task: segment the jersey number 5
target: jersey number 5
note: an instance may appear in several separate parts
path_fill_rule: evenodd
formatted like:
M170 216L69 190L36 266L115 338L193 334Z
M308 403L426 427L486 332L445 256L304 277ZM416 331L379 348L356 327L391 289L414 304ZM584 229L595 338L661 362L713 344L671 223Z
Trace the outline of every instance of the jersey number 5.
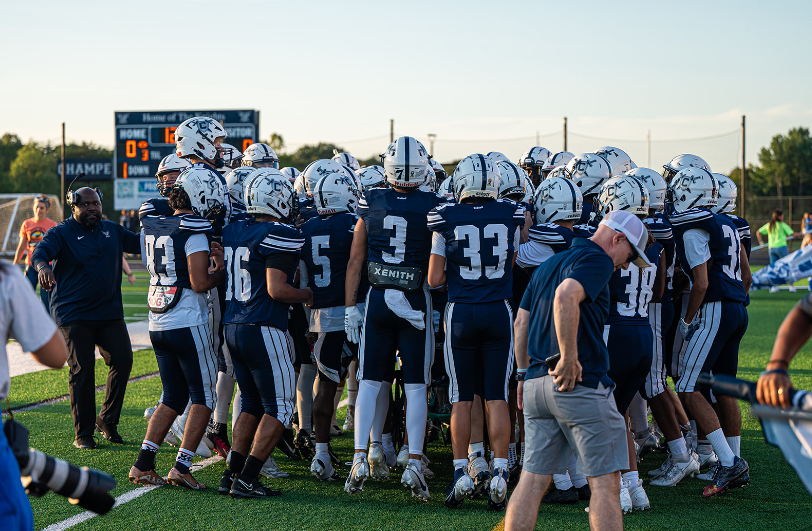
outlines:
M224 253L227 282L225 300L235 299L242 302L247 302L251 296L251 279L247 266L250 256L250 250L246 247L241 247L234 249L225 246ZM242 267L244 263L246 267Z

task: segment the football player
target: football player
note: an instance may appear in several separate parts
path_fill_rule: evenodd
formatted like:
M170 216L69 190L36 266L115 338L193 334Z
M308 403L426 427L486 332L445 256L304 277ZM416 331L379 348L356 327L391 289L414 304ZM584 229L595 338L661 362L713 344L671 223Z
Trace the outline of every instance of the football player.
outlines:
M280 491L264 487L258 479L263 466L280 439L293 414L294 376L292 361L292 340L287 331L289 306L298 303L311 304L313 295L309 288L297 289L292 285L304 239L294 228L288 225L294 219L297 205L295 195L286 177L275 168L263 168L256 171L245 187L244 198L248 213L256 217L230 223L224 230L224 252L227 273L225 325L227 346L232 358L236 378L241 390L241 411L235 425L229 467L221 478L219 492L237 498L263 498L279 495Z
M692 283L687 308L679 326L687 347L680 361L681 374L675 388L691 416L695 419L699 430L710 442L719 460L711 484L704 489L703 496L708 497L749 483L748 464L740 455L741 414L736 399L717 395L716 411L695 384L700 371L736 376L739 344L747 328L746 295L752 280L746 251L741 242L738 229L729 216L714 214L710 209L718 205L718 183L709 171L699 167L688 167L679 171L672 179L669 192L675 213L669 220L673 228L679 260Z
M382 158L387 180L391 188L367 190L359 202L359 220L355 227L345 291L345 329L350 340L359 343L359 390L356 402L355 427L355 454L352 468L345 484L345 491L351 494L360 492L369 473L367 458L367 443L381 392L388 392L381 382L393 382L396 352L402 363L406 400L406 426L409 436L409 460L400 482L409 488L414 496L427 500L430 496L422 471L422 454L427 416L426 390L429 381L434 349L433 328L430 317L431 304L425 279L431 246L431 233L426 226L428 212L443 201L437 194L417 190L427 177L428 155L423 146L412 137L401 137L390 144ZM367 257L370 288L363 315L356 305L364 261ZM363 321L363 333L358 334Z
M495 163L485 155L475 154L467 157L460 162L452 176L456 203L438 206L428 214L428 228L434 232L429 268L429 284L436 288L448 283L448 302L445 312L445 363L450 382L449 396L453 405L451 423L455 472L445 502L447 507L457 507L475 488L467 469L469 460L466 443L470 440L472 404L475 392L475 382L483 381L482 396L487 401L489 436L495 456L493 478L490 482L489 508L504 510L507 491L509 433L511 429L508 412L508 381L513 372L513 316L509 301L512 296L512 268L525 220L525 210L513 201L497 200L500 175Z
M175 419L184 412L188 402L192 403L183 431L183 437L175 464L167 477L169 482L195 491L207 488L192 477L189 467L203 435L215 401L215 355L212 344L205 293L224 281L222 246L214 242L210 243L212 228L210 221L224 205L224 192L215 171L202 168L187 168L177 179L168 197L169 205L173 212L171 216L147 216L142 221L142 258L151 276L148 301L150 312L150 339L154 348L164 388L163 397L160 404L152 415L137 459L128 476L131 482L141 484L161 485L167 483L155 470L155 457L161 442ZM215 267L210 269L210 258Z
M190 166L189 162L173 153L163 158L159 164L158 170L156 173L156 186L161 196L160 198L149 199L142 204L139 210L139 219L143 219L147 215L172 216L174 211L169 208L167 198L177 178L184 169Z
M333 149L334 155L331 160L332 160L340 164L340 165L349 167L353 172L357 171L361 169L361 167L357 159L352 155L348 153L342 153L335 149Z
M552 171L558 168L564 168L567 164L574 156L574 154L568 151L563 151L551 155L547 158L541 170L541 177L542 181L547 179Z
M218 149L220 156L224 160L224 165L217 170L224 176L241 165L241 161L244 157L243 153L231 144L221 143Z
M535 188L541 183L541 170L548 158L552 153L544 147L537 146L530 149L521 156L519 160L518 166L524 169L527 173Z
M605 182L612 177L611 168L607 160L599 155L591 153L582 153L572 158L567 164L566 169L572 180L580 189L583 199L583 209L581 218L575 222L575 226L581 226L589 232L590 221L593 227L597 227L597 222L593 218L594 200Z
M274 150L268 145L264 143L257 143L249 145L245 150L241 162L241 166L250 166L256 168L270 168L279 169L279 160Z

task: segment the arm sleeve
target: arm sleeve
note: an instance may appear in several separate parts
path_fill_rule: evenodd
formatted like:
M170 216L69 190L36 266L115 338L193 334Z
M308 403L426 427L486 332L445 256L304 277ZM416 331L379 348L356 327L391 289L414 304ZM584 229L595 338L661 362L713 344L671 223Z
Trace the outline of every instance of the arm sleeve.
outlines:
M555 254L554 250L548 245L531 240L519 246L518 249L517 264L521 267L534 267L538 266Z
M584 289L587 301L590 303L596 299L607 285L614 271L614 265L609 255L594 253L586 255L576 262L567 277L577 281Z
M43 238L36 247L32 255L32 263L36 267L39 263L43 263L46 265L58 256L61 249L61 239L59 236L59 231L55 228L48 230Z
M5 272L12 277L7 285L9 291L3 296L7 296L11 307L12 320L11 329L14 337L26 352L36 351L48 342L56 330L56 326L44 309L43 305L23 276L17 271L9 271Z
M187 239L185 246L185 252L187 257L197 252L204 251L209 252L210 250L208 239L205 234L194 234Z
M439 256L446 257L446 241L443 235L439 232L433 232L431 253Z
M688 264L691 269L708 261L711 257L709 246L710 236L708 232L702 229L690 229L683 234L683 243Z

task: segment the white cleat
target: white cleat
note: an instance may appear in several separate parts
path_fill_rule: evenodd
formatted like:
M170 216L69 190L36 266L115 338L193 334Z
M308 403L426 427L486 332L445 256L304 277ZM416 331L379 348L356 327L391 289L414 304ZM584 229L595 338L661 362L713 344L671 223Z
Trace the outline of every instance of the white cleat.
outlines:
M505 509L507 493L507 485L508 471L497 469L494 470L493 477L490 482L489 495L489 508L492 510L496 510L500 511Z
M281 469L280 468L272 457L268 457L261 470L260 471L260 475L267 478L272 479L286 478L289 477L289 473L286 472ZM229 454L230 457L230 451Z
M686 477L695 477L699 472L699 465L692 455L687 462L677 462L672 459L670 468L661 476L651 481L650 484L654 486L669 487L674 487Z
M474 482L475 487L474 491L474 495L480 495L485 489L490 481L491 477L490 468L485 458L477 453L469 455L468 469L468 473Z
M335 481L341 478L336 474L328 455L327 459L323 459L321 456L316 455L312 460L310 470L313 476L314 476L321 481Z
M662 476L670 469L672 462L672 458L670 454L669 454L666 459L659 468L652 470L648 471L648 475L654 478L658 478Z
M148 408L144 410L144 415L143 415L145 419L150 419L151 417L154 413L158 406L157 405Z
M708 454L697 454L698 462L700 470L713 467L718 463L718 458L714 451Z
M355 494L363 491L363 487L364 483L369 476L369 467L365 458L354 461L354 462L349 475L345 483L344 489L347 494Z
M629 491L633 510L638 511L642 511L650 509L650 503L646 493L642 486L642 481L638 480L638 488L632 491Z
M697 475L696 478L703 481L713 481L716 471L721 465L718 461L717 463L712 466L705 472Z
M415 465L408 463L404 471L401 480L402 484L411 490L412 495L426 501L430 500L430 496L426 481L422 473L417 468Z
M371 477L376 480L387 480L390 476L390 472L386 462L386 458L383 451L382 445L378 444L372 444L367 459L369 466Z
M434 478L435 476L434 472L429 469L428 465L430 461L425 454L422 454L422 471L425 478L430 479Z
M172 430L170 429L167 433L164 439L164 441L171 445L176 447L179 446L179 442Z
M405 469L409 462L409 449L407 445L403 445L398 453L396 463L399 468Z
M447 493L445 504L447 507L452 508L456 507L463 503L466 497L472 494L474 487L473 482L465 469L461 468L455 470L453 484Z
M624 485L620 491L620 499L621 507L623 514L628 514L632 512L633 506L630 494L628 487Z
M342 429L345 431L354 431L354 416L353 412L348 409L347 415L344 422Z

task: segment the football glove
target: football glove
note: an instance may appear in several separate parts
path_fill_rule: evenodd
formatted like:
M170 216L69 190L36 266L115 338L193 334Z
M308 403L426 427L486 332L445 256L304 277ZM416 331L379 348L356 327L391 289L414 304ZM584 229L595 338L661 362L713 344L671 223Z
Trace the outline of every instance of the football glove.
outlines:
M350 306L345 308L345 318L344 323L347 339L353 343L360 344L360 328L363 322L363 316L356 306Z
M696 331L699 327L699 320L695 318L691 323L685 323L684 319L680 319L679 328L685 342L689 342L691 338Z

